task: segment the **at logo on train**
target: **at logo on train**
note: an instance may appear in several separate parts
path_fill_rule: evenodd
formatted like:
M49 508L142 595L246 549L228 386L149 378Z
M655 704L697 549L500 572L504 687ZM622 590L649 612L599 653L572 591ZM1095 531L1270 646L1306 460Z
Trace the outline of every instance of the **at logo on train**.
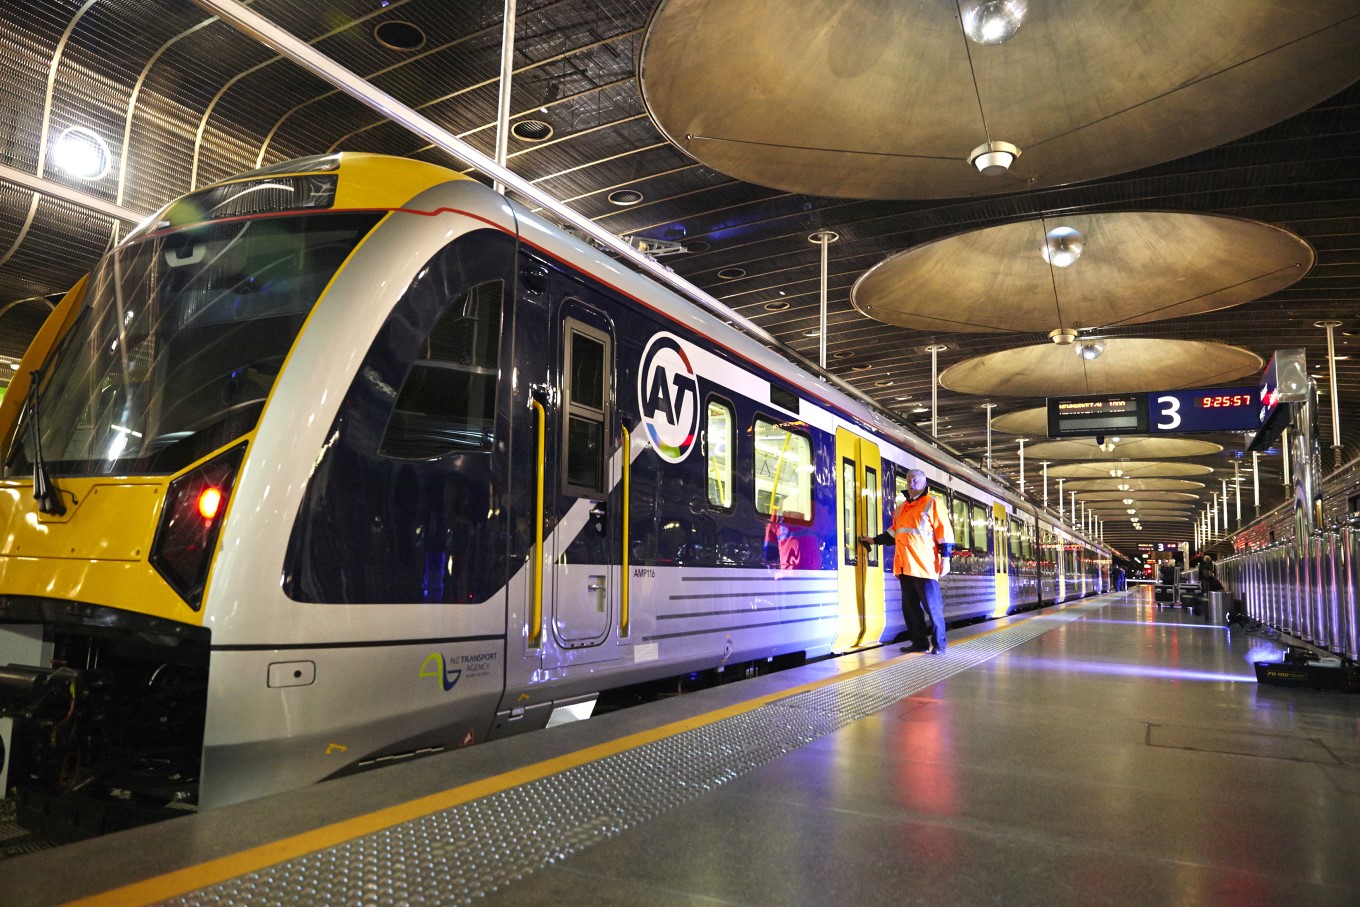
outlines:
M652 446L665 461L677 463L686 459L695 443L699 417L699 399L697 375L681 341L676 336L662 332L652 337L643 353L638 381L638 396L642 421Z

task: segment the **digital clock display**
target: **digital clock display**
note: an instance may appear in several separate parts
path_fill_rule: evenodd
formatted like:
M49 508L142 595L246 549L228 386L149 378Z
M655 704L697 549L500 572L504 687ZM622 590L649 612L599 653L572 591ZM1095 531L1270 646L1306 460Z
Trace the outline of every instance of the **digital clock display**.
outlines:
M1221 387L1166 391L1150 394L1151 428L1154 433L1185 433L1253 430L1259 426L1256 387Z
M1250 407L1255 405L1255 398L1249 394L1217 394L1202 396L1197 399L1197 407L1206 408L1221 409L1225 408Z

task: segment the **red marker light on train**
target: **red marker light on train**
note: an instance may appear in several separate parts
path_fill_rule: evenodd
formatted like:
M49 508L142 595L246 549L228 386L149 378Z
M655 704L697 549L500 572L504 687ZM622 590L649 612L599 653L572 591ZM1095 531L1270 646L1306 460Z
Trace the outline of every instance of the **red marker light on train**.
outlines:
M234 448L174 479L169 483L149 559L151 564L191 608L199 610L221 523L218 519L228 501L245 452L245 443Z
M201 492L198 499L198 513L206 520L212 520L218 513L222 500L222 491L216 487L208 487Z

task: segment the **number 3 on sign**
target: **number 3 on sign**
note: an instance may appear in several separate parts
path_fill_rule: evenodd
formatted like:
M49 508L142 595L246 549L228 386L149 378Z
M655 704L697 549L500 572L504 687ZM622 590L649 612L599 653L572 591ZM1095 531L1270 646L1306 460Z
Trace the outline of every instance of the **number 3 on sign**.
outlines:
M1157 398L1157 403L1159 407L1159 420L1156 426L1158 430L1170 431L1179 427L1181 423L1181 416L1179 415L1180 401L1176 396L1164 395Z

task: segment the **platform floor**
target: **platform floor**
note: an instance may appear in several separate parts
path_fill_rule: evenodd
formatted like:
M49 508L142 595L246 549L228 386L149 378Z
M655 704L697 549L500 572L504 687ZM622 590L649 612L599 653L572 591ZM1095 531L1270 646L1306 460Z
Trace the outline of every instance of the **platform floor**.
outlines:
M1277 641L1207 625L1180 609L1157 609L1143 588L1041 613L1041 617L955 630L945 657L875 650L185 819L0 863L0 905L55 904L86 896L90 903L381 904L592 905L1063 904L1232 904L1355 903L1360 884L1360 696L1258 686L1250 663L1279 653Z

